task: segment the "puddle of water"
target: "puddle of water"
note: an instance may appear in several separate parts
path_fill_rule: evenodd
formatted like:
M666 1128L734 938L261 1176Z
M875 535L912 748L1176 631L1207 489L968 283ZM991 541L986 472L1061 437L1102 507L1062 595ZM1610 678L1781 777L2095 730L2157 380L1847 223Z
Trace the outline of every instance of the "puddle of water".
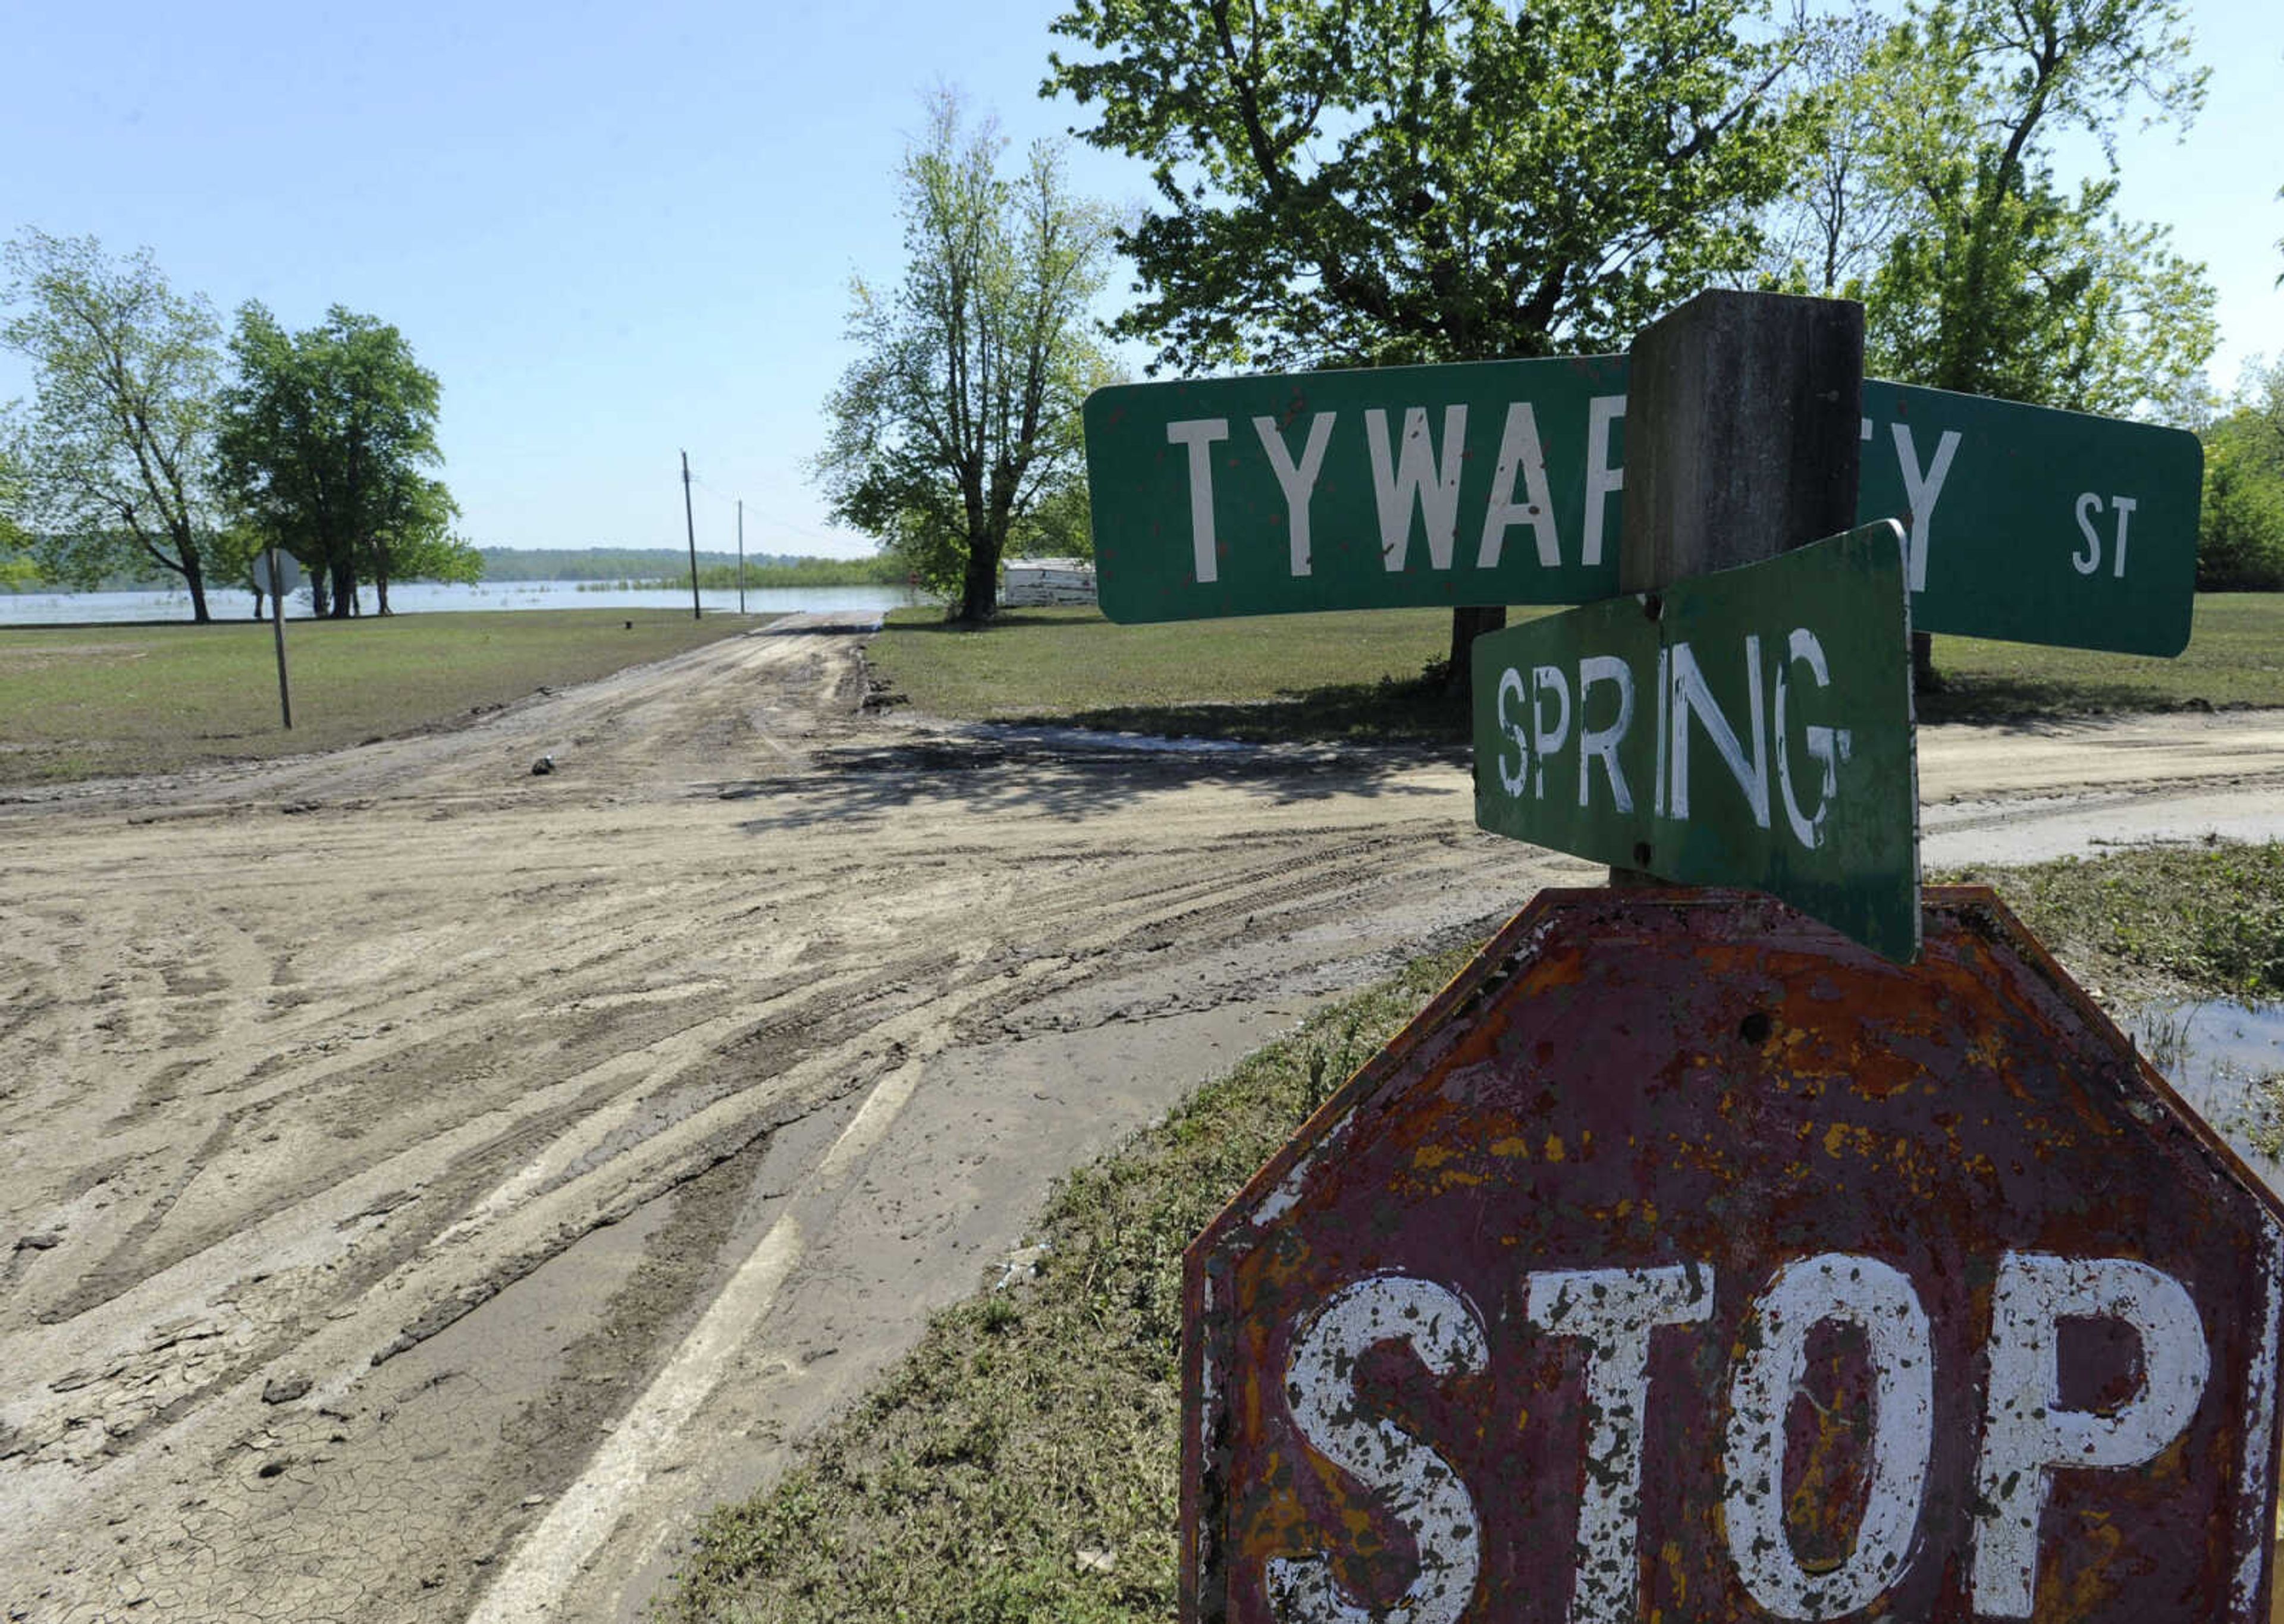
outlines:
M2225 1000L2148 1003L2119 1022L2171 1087L2232 1145L2272 1191L2284 1191L2284 1004L2252 1006Z

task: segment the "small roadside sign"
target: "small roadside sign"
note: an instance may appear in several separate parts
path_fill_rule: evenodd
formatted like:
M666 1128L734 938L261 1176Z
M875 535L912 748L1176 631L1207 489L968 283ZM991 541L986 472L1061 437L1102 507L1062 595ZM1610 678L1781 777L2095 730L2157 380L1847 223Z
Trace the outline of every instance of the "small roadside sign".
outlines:
M1629 363L1623 355L1342 371L1111 386L1088 398L1084 419L1101 602L1107 617L1123 623L1361 607L1585 604L1616 594ZM2189 636L2202 472L2201 444L2187 432L1867 379L1864 391L1859 521L1894 518L1906 524L1914 623L1920 629L2153 655L2178 654Z
M1593 604L1478 637L1473 656L1475 821L1490 832L1678 882L1763 888L1896 962L1909 962L1919 949L1917 787L1902 535L1885 520L1751 565Z
M273 549L266 549L254 556L251 568L252 582L256 591L276 599L294 590L301 580L301 570L298 561L290 554Z
M284 628L283 597L298 585L302 573L294 557L271 546L256 554L252 566L252 580L257 591L270 597L282 726L286 731L293 729L289 676Z

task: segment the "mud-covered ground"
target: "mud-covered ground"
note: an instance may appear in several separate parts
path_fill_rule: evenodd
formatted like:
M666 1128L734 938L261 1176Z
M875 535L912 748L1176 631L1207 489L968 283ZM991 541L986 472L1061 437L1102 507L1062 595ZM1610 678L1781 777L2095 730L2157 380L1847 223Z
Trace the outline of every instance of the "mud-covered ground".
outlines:
M924 1316L1002 1268L1047 1182L1330 994L1429 947L1486 929L1545 883L1595 883L1600 871L1474 832L1465 766L1414 752L1130 748L1117 741L957 728L868 711L856 638L753 635L510 708L469 729L250 769L58 790L0 806L0 1613L12 1619L438 1620L625 1617L670 1568L680 1529L711 1501L767 1480L790 1442L908 1343ZM1920 748L1933 854L1962 861L1998 839L2068 847L2202 820L2254 833L2284 805L2284 714L2245 713L2039 729L1928 729Z

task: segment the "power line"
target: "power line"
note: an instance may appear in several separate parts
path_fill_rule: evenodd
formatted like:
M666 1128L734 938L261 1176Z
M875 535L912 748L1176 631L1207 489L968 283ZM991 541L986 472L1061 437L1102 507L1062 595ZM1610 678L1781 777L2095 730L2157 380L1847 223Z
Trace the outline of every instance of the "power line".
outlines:
M837 539L795 522L757 514L757 521L778 529L818 542L832 542ZM724 492L709 485L703 476L693 472L689 476L691 484L726 507L735 509L747 499L735 494Z

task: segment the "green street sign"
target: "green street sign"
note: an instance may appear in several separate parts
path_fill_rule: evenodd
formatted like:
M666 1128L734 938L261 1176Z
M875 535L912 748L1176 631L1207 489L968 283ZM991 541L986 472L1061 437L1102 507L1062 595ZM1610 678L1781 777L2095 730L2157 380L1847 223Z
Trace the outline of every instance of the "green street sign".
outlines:
M1628 360L1608 356L1331 371L1114 386L1090 396L1084 412L1100 602L1110 619L1135 622L1331 609L1589 603L1616 593ZM1867 379L1859 519L1897 518L1907 526L1913 622L1923 629L2148 654L2178 654L2188 637L2202 457L2198 441L2186 432Z
M1472 654L1476 824L1487 831L1683 884L1744 886L1769 892L1899 964L1917 955L1920 926L1916 768L1901 527L1884 520L1755 564L1675 583L1660 593L1620 596L1477 638Z
M1866 379L1858 518L1895 517L1907 524L1907 565L1915 627L1945 633L2165 657L2179 654L2190 638L2202 472L2202 444L2188 431Z
M1626 359L1611 356L1343 371L1115 386L1095 391L1083 406L1099 593L1106 614L1118 621L1151 621L1297 611L1463 605L1585 603L1615 592Z

